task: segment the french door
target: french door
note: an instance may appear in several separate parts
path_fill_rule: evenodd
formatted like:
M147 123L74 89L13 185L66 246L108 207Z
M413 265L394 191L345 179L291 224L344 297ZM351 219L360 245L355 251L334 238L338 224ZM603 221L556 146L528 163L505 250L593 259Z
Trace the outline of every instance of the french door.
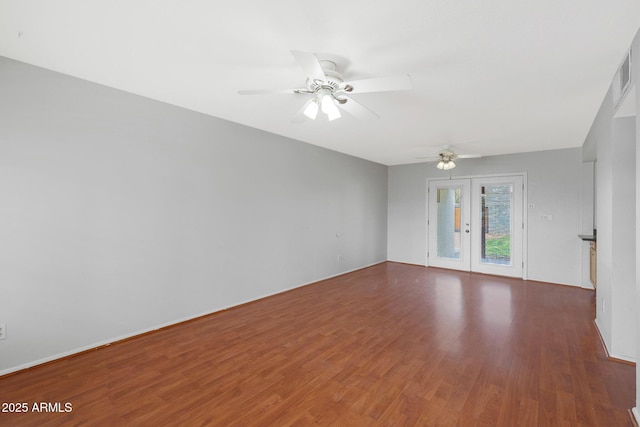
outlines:
M429 265L438 267L523 278L523 176L515 176L485 177L429 181L428 216L429 245L428 254Z

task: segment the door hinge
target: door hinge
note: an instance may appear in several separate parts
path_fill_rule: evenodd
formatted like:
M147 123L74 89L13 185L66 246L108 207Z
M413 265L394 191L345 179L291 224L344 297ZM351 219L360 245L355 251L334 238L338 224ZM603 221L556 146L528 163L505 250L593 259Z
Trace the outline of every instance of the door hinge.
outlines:
M522 229L526 228L525 227L524 221L522 224Z
M522 263L522 268L524 268L524 260Z

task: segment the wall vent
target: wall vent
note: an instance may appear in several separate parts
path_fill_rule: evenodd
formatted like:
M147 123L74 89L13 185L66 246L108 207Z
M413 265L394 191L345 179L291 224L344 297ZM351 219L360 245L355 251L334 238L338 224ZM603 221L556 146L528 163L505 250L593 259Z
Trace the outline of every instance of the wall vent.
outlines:
M613 88L614 103L617 107L625 96L630 86L631 80L631 51L629 51L625 57L621 65L618 70L614 79Z

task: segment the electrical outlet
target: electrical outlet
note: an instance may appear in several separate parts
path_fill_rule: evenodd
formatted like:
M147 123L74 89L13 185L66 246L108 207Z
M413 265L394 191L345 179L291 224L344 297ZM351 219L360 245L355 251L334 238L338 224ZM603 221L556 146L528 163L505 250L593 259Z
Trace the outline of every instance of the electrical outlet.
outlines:
M2 340L6 338L6 323L2 323L1 325L0 323L0 340Z
M602 312L604 315L605 311L605 299L603 299L602 302Z

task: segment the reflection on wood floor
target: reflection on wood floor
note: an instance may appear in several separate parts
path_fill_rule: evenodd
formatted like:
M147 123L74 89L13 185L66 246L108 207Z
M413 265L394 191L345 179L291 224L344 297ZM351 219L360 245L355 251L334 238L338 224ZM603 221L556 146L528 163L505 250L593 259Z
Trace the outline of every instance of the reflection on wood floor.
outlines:
M70 358L0 378L0 393L3 402L56 402L72 404L72 412L11 414L0 413L0 425L209 425L232 426L341 425L384 426L543 426L630 426L627 410L635 404L635 367L606 359L593 323L594 292L578 288L393 263L384 263Z

